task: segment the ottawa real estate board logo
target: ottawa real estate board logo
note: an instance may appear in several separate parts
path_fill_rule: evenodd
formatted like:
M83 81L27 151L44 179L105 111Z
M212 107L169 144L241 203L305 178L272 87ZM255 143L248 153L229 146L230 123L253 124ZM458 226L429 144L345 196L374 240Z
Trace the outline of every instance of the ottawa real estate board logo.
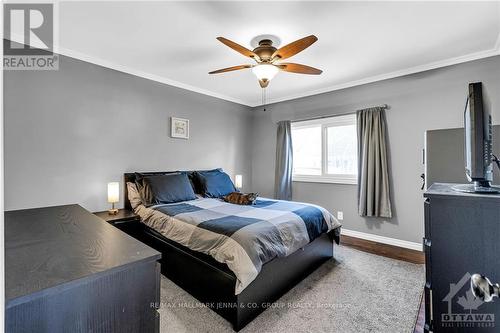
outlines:
M4 53L3 66L4 70L57 70L59 66L59 56L53 52L54 42L54 5L50 3L36 3L32 4L18 3L4 4L4 15L3 19L4 25L4 36L3 43Z
M471 274L467 272L457 283L451 283L449 293L441 300L448 303L448 312L441 314L441 326L449 328L488 328L495 327L495 317L494 313L489 313L486 309L493 303L486 303L475 297L471 291L470 282Z

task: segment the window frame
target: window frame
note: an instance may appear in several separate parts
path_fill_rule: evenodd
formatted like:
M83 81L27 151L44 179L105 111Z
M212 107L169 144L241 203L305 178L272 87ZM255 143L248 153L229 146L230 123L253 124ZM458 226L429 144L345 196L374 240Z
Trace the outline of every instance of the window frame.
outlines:
M328 166L328 128L338 126L353 125L357 126L356 121L356 114L349 114L302 121L292 122L292 132L294 128L308 128L320 125L321 129L321 175L304 175L292 173L292 181L297 182L330 183L357 185L357 174L327 174Z

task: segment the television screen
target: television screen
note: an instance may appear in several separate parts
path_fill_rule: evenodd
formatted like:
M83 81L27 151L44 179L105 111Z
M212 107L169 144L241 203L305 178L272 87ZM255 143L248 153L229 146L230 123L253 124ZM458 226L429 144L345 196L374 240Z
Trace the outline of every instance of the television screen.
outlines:
M492 118L483 101L482 82L469 84L469 92L464 113L464 143L465 171L467 178L474 185L464 186L457 186L456 189L460 191L489 193L498 191L498 189L491 187L490 183L493 179L492 156Z
M471 164L472 156L472 152L471 129L470 112L469 101L469 97L467 97L466 106L464 114L464 136L465 142L464 140L465 147L464 151L465 157L465 172L468 180L472 182L471 174L472 162Z

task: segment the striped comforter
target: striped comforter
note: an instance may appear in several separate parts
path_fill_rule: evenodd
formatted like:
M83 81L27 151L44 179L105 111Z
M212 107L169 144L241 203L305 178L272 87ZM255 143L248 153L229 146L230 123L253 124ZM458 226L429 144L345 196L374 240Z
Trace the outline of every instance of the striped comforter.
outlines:
M173 204L158 205L147 208L143 206L136 207L136 212L140 215L143 222L166 237L193 250L208 254L218 261L226 264L234 273L237 279L235 294L238 294L255 279L261 269L262 265L276 257L287 256L308 244L323 233L339 228L340 224L335 217L322 207L310 204L259 198L255 205L249 206L230 204L217 199L207 198L202 198Z

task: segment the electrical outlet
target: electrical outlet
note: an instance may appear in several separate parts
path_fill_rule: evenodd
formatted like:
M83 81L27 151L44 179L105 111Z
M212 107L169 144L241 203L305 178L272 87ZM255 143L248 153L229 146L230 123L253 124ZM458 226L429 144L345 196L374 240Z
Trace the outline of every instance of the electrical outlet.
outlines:
M337 219L339 220L343 220L343 213L342 211L338 211L337 214Z

